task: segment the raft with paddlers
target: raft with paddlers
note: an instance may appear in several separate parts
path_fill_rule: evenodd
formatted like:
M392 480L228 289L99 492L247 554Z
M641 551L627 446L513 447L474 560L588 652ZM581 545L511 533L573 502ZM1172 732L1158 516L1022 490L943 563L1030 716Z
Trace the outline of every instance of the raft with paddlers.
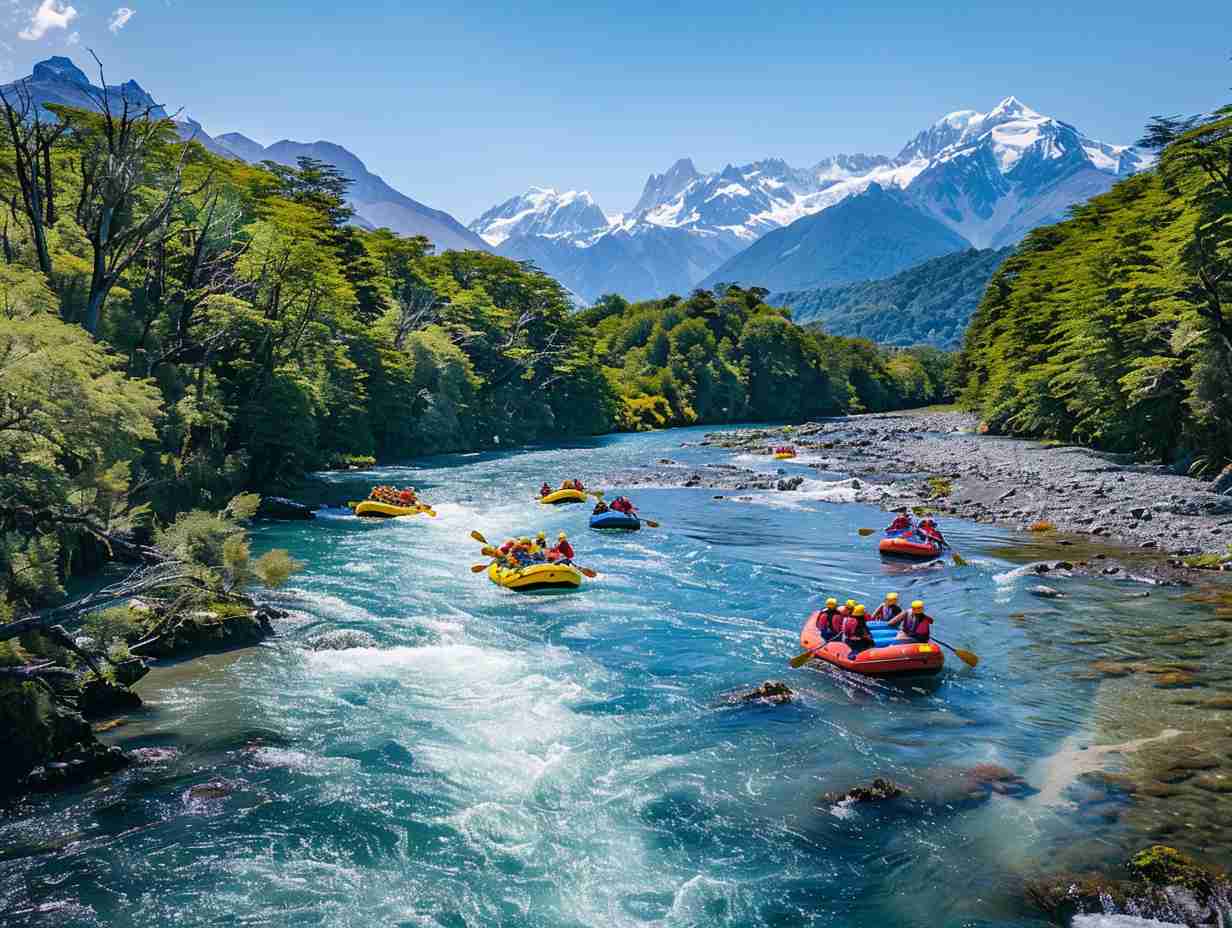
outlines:
M571 564L555 563L542 563L519 568L504 567L494 560L487 569L488 577L497 585L520 592L578 589L584 579L581 570Z
M773 455L775 460L784 460L794 458L798 455L795 448L788 446L783 446L774 449Z
M430 506L419 499L414 487L408 487L398 490L389 486L377 486L372 489L368 499L356 503L351 507L356 515L361 517L394 518L424 514L434 517L435 513Z
M875 645L855 652L847 643L837 639L826 643L817 624L821 612L814 612L806 621L800 635L801 647L815 658L847 671L878 677L932 675L942 671L944 664L944 653L936 642L918 642L899 639L897 630L884 622L870 621L867 626Z
M626 513L608 509L607 511L590 515L589 525L590 529L603 530L639 531L642 525L642 521L636 513Z
M919 559L934 559L941 556L943 550L942 545L932 540L917 535L912 537L900 536L883 538L879 543L879 552L883 555Z
M578 503L587 501L587 493L574 489L560 489L552 492L539 498L539 502L545 504Z

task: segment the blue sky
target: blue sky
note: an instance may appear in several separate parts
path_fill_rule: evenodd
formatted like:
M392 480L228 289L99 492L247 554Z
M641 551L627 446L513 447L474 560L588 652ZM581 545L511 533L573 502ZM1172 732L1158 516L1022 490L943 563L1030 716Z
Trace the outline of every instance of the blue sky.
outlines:
M267 144L281 138L337 140L403 192L468 222L489 206L534 185L589 189L609 214L625 210L635 201L647 175L688 154L702 171L773 155L803 167L837 152L895 153L907 138L949 110L987 109L1009 93L1108 142L1131 142L1151 114L1200 111L1232 99L1232 20L1226 0L1000 3L787 3L762 10L745 2L556 2L420 4L371 0L350 3L271 0L0 0L7 21L0 44L0 77L11 80L50 54L70 54L87 72L88 46L103 58L110 83L134 78L171 109L182 107L213 135L236 130Z

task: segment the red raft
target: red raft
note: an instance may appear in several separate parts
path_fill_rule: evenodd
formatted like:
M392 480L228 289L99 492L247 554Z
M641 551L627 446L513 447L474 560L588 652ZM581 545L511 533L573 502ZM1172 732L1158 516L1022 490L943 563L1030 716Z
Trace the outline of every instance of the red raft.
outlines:
M897 631L883 622L869 622L868 626L877 646L859 652L851 657L851 647L837 640L824 644L817 625L818 612L813 612L801 630L800 641L803 650L816 650L816 658L848 671L877 677L933 675L941 671L944 664L944 655L940 646L934 643L905 642L897 639Z
M942 553L942 546L935 542L896 536L882 539L879 544L879 550L882 555L920 559L932 559L940 557Z

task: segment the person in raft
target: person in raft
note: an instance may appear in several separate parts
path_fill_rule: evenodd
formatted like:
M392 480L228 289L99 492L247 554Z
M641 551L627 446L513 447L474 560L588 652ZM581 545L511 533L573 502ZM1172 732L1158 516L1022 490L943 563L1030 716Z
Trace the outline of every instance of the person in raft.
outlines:
M549 547L547 541L545 532L541 531L537 533L532 550L532 558L539 563L548 560Z
M866 611L862 604L857 604L845 619L843 624L842 641L850 647L852 657L863 650L873 647L875 643L867 624L865 615Z
M816 624L823 640L827 642L831 641L841 633L842 621L844 617L841 613L836 599L832 597L826 600L825 608L819 611L817 615Z
M636 512L636 508L626 496L618 496L611 504L610 508L615 511L627 515L634 515Z
M902 612L888 623L899 630L898 639L926 643L930 641L931 626L935 620L925 612L924 603L920 599L912 602L910 612Z
M889 536L901 533L905 533L910 534L914 527L911 517L905 509L899 511L892 523L885 530L885 534Z
M554 563L571 563L575 552L571 545L567 539L566 532L559 532L557 544L553 548L548 551L547 556L548 560Z
M540 496L541 498L545 497L549 495L553 492L551 488L547 482L544 482L540 489Z
M561 489L569 489L581 491L584 491L584 487L581 481L576 479L568 479L562 482Z
M885 595L883 603L879 605L872 615L871 620L889 623L902 612L901 608L898 604L899 595L895 592L890 592Z
M609 511L609 507L601 497L597 501L592 513L593 515L597 515L605 513Z
M937 543L943 547L948 547L948 544L937 526L935 521L931 518L927 518L921 521L919 528L919 532L926 538Z

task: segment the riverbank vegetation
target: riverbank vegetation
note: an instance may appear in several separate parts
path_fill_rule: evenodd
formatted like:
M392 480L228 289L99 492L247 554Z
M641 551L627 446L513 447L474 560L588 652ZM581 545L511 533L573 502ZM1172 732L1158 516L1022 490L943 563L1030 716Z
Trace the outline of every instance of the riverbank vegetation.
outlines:
M979 414L991 432L1064 440L1140 455L1143 459L1184 462L1194 474L1213 473L1232 460L1232 198L1232 107L1226 107L1207 119L1156 119L1142 142L1160 153L1157 169L1131 177L1073 211L1072 219L1033 231L991 281L967 334L959 367L963 404Z

